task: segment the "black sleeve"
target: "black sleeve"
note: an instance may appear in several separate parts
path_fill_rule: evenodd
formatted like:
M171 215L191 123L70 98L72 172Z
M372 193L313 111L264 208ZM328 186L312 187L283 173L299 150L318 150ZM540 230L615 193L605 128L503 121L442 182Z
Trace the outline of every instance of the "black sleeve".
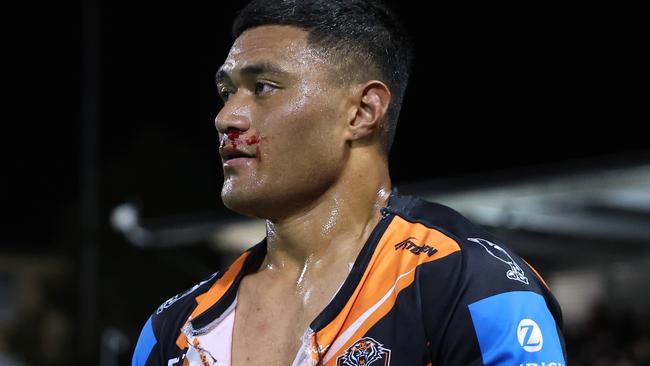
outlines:
M462 239L458 238L461 250L441 260L426 265L419 271L424 324L430 345L429 349L433 365L508 365L535 364L551 366L565 365L564 344L561 333L561 314L556 301L542 282L525 262L496 240L470 236Z

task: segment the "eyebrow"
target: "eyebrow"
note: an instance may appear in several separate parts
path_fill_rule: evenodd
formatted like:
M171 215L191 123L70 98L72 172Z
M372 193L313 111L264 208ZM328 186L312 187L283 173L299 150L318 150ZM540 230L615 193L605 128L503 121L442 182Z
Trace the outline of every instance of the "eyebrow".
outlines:
M290 73L276 64L268 62L261 63L251 64L241 68L238 72L243 78L257 76L263 74L271 74L279 76L286 76ZM215 82L218 86L223 83L227 80L231 80L231 74L223 69L223 67L216 72L215 78Z

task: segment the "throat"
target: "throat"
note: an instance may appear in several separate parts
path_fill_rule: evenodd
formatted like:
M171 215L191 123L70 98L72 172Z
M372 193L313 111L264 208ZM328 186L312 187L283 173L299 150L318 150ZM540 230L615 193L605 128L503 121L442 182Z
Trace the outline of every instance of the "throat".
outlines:
M311 261L326 260L333 252L335 257L355 256L381 218L381 209L387 205L390 194L390 187L381 185L377 190L359 192L342 188L335 188L322 194L318 199L284 217L277 219L267 220L267 262L275 265L280 268L291 262L296 268L297 273L301 272L303 267Z

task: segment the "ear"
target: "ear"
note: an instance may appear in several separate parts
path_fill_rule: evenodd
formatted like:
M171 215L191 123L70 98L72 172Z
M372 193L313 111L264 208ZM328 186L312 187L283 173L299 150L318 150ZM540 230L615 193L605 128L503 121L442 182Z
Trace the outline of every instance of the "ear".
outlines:
M360 86L355 92L354 100L355 106L352 110L348 120L347 133L347 137L349 141L357 140L363 138L372 134L380 128L380 125L385 115L391 100L391 94L387 85L380 81L376 80L371 80Z

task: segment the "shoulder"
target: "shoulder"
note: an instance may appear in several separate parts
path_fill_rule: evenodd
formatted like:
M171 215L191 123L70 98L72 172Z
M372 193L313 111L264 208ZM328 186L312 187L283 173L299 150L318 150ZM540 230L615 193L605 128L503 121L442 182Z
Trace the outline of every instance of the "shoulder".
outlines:
M198 303L197 298L208 291L222 275L222 272L215 272L205 279L191 287L173 296L165 301L155 310L151 316L151 320L154 331L162 337L169 336L175 339L183 325Z
M507 244L496 238L483 228L473 223L455 210L443 205L429 202L413 197L398 197L394 210L396 215L409 222L421 224L429 229L442 234L445 241L428 243L432 246L440 245L453 246L454 250L443 258L421 265L419 269L419 287L421 291L421 300L426 309L432 302L444 307L438 310L443 312L456 308L468 309L470 305L493 297L500 302L539 304L539 306L549 310L560 328L562 324L562 317L559 305L542 278L528 263L509 248Z
M563 361L564 355L561 333L562 321L559 305L542 279L533 268L501 241L451 208L412 197L406 197L397 205L395 214L410 222L417 223L443 234L456 248L453 253L440 260L424 264L419 269L419 283L422 315L431 345L432 354L450 364L469 364L480 358L486 364L494 364L495 358L504 357L516 364L529 360ZM542 352L540 343L543 336L546 342Z
M467 242L466 238L481 236L485 236L487 234L485 230L479 226L473 223L457 211L447 206L437 203L426 201L420 198L412 196L398 196L391 200L391 211L402 218L413 223L418 223L432 229L437 230L453 239L462 250Z
M540 286L545 286L543 282L528 264L504 243L492 235L483 228L475 224L453 209L443 205L426 201L415 197L399 197L395 213L403 219L413 223L418 223L445 236L456 248L452 256L445 261L435 262L430 266L424 266L423 270L429 269L444 270L446 265L449 270L463 277L463 283L474 285L478 297L483 297L493 293L508 291L528 290L541 291Z
M266 242L264 240L243 253L225 270L214 273L204 280L163 302L153 313L147 321L143 328L134 352L132 365L145 366L173 363L178 361L178 357L182 357L187 345L185 337L181 332L191 317L196 319L208 309L220 309L219 304L230 304L234 299L234 291L227 291L234 283L240 279L243 273L259 266L266 250Z
M199 295L207 291L216 281L221 276L221 272L215 272L205 279L191 287L175 295L162 303L156 310L152 316L157 318L170 317L175 317L180 315L184 315L188 307L192 308L192 304L196 303L195 298Z
M173 349L181 329L194 309L197 305L197 297L208 291L215 282L223 274L220 272L215 272L207 278L191 287L175 295L162 303L151 315L142 328L133 356L133 365L148 365L159 355L166 354L165 350L169 350Z

